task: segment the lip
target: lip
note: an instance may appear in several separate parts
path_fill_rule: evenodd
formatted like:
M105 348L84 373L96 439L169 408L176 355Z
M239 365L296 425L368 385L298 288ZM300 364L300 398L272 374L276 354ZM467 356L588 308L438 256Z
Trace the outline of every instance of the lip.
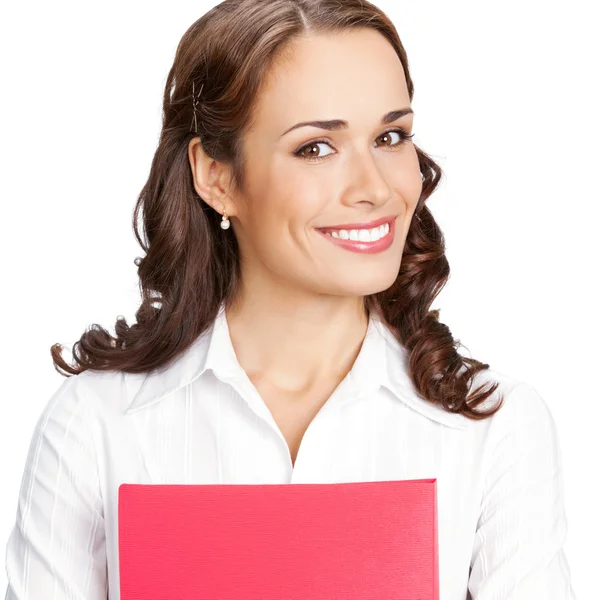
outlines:
M355 240L344 240L339 238L335 238L319 228L316 229L319 234L332 243L344 249L354 252L366 254L372 254L382 252L388 249L394 242L396 217L387 217L380 221L380 225L389 222L390 224L390 230L388 234L382 238L374 242L366 242ZM355 224L352 228L357 229L358 228ZM347 227L341 227L343 230ZM377 228L377 225L372 226Z
M395 222L397 215L390 215L370 222L356 223L326 227L316 228L319 231L325 232L330 232L336 230L368 229L371 229L382 225L386 223L390 223Z

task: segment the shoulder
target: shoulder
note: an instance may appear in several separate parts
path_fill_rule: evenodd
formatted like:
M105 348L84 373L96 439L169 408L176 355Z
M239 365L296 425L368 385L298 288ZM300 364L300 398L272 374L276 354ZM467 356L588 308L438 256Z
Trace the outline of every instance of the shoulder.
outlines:
M476 373L471 386L471 394L481 386L487 387L497 382L498 388L477 409L489 409L502 399L502 405L498 412L488 420L499 424L494 427L509 427L514 424L528 422L538 419L553 419L548 404L533 384L527 380L514 377L496 369L488 369Z
M493 416L473 424L479 441L484 469L490 477L518 467L530 473L540 469L540 464L560 464L560 445L555 420L547 402L532 383L526 380L514 378L496 370L478 373L476 382L498 381L499 385L495 393L480 406L484 408L495 404L500 394L503 396L503 405Z
M56 417L68 418L69 415L77 414L86 415L98 415L102 413L124 413L147 376L146 374L134 374L115 371L102 371L88 370L79 374L67 377L55 388L45 406L42 417L46 417L51 413Z
M503 428L509 428L517 422L528 422L537 418L551 419L550 412L546 403L531 383L494 368L487 368L476 373L471 380L469 387L469 397L479 390L487 390L495 386L494 391L480 404L475 409L479 411L485 411L494 407L502 402L500 409L492 416L481 420L473 420L461 415L463 424L477 431L484 439L488 434ZM384 326L384 330L388 350L388 370L394 381L402 383L412 389L408 374L408 358L407 351L389 331Z

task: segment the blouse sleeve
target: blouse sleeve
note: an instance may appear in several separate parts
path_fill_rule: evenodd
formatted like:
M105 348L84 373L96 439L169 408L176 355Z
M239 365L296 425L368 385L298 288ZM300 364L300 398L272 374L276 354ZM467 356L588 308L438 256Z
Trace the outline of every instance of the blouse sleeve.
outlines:
M103 508L93 436L90 408L75 390L81 387L76 384L76 376L71 376L64 381L49 400L37 422L31 439L18 499L15 523L8 539L5 562L8 581L5 600L37 600L44 598L55 600L107 600L107 580Z
M508 394L504 405L493 418L495 422L491 425L489 453L486 462L485 488L473 548L468 588L471 600L576 600L570 582L570 571L563 547L567 531L567 522L565 514L561 451L553 418L544 400L530 384L521 382Z

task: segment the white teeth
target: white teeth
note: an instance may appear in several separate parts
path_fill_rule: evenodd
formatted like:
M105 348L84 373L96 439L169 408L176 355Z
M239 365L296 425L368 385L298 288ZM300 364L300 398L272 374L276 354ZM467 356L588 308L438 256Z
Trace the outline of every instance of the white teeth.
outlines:
M371 242L377 241L389 233L390 229L389 222L379 227L368 230L364 229L358 230L336 230L326 234L335 238L358 241Z

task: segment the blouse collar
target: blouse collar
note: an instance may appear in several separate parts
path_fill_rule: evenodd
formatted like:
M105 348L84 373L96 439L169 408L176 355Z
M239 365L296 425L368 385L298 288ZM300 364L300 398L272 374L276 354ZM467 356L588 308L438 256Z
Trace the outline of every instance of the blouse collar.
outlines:
M469 427L470 421L462 415L449 412L420 397L416 391L408 373L407 352L386 325L375 314L371 313L365 338L350 373L352 393L345 396L340 403L344 404L376 394L380 386L386 387L397 399L422 415L439 423L453 428L464 429ZM147 374L126 411L130 413L151 405L177 390L193 382L209 369L220 379L230 381L246 377L239 364L232 344L225 314L225 307L223 302L213 323L187 350L170 364Z

